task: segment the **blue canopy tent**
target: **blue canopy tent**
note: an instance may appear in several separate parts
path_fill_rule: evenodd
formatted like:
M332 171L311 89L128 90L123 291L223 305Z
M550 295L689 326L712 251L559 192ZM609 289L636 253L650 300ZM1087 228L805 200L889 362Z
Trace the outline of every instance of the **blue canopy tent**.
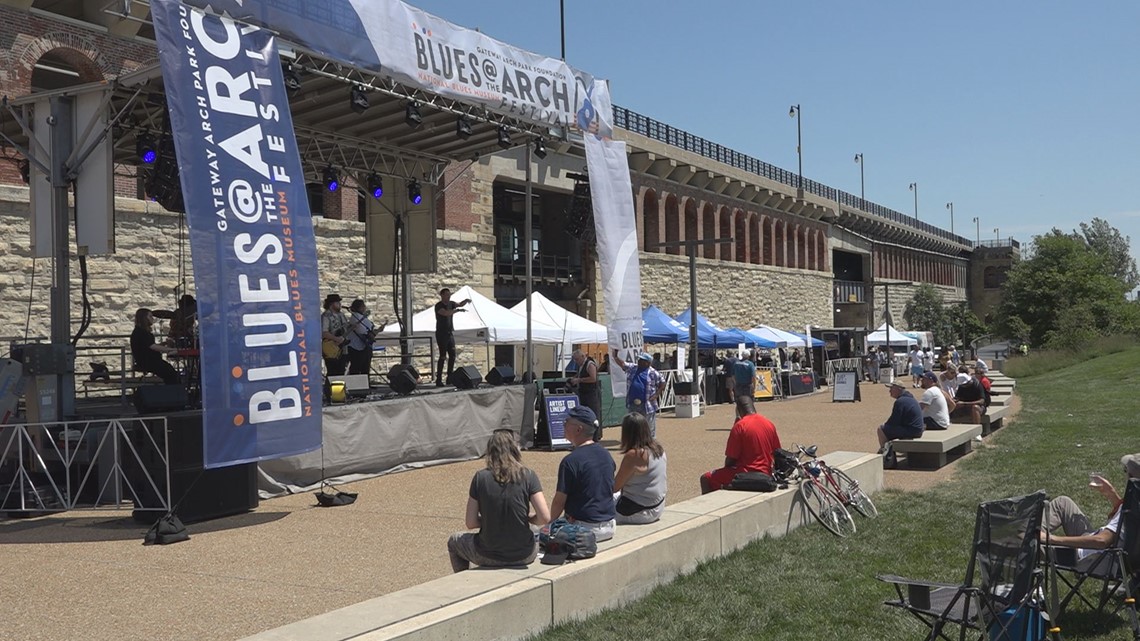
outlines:
M741 344L751 347L760 346L766 346L760 337L753 336L739 329L722 329L712 323L705 317L698 314L697 319L698 349L729 349L734 348ZM674 318L679 323L687 327L690 317L690 311L687 309Z
M643 339L645 343L682 343L688 341L688 335L687 326L679 323L655 306L651 305L642 312L643 326Z

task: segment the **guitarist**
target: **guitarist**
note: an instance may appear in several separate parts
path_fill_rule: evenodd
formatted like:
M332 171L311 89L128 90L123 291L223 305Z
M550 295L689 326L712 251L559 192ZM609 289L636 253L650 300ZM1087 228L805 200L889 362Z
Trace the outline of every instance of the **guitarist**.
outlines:
M373 353L373 343L380 329L369 319L370 311L362 299L355 299L350 306L350 311L348 343L349 374L369 374L371 360Z
M347 352L348 342L349 320L342 311L341 296L335 293L327 295L323 305L324 311L321 316L322 338L322 354L326 371L326 376L340 376L345 374L348 361Z

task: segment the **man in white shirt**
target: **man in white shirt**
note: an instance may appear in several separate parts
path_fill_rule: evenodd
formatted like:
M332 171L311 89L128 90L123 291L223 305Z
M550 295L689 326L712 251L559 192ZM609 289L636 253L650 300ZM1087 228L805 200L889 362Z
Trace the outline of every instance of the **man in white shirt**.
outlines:
M1098 565L1100 557L1097 552L1110 546L1119 530L1123 504L1120 495L1108 480L1098 475L1094 475L1090 477L1089 486L1101 493L1114 507L1106 526L1093 528L1090 520L1068 496L1060 496L1047 502L1044 511L1040 540L1057 546L1077 548L1078 570L1087 571ZM1121 463L1129 479L1140 478L1140 453L1123 456ZM1045 535L1060 528L1065 535Z
M912 378L913 387L918 388L920 385L920 381L923 371L922 353L917 345L912 345L909 354L910 371Z
M925 430L946 430L950 424L950 412L946 395L939 386L937 376L933 372L927 371L920 376L921 386L924 390L919 402L922 411Z

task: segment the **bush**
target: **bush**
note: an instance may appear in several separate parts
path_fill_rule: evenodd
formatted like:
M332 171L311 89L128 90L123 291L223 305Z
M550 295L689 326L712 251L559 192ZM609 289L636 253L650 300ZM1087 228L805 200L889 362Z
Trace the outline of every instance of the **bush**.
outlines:
M1096 338L1082 345L1074 344L1068 347L1032 351L1026 356L1014 356L1006 361L1002 373L1015 379L1029 377L1052 372L1091 359L1127 350L1140 344L1134 335L1116 335Z

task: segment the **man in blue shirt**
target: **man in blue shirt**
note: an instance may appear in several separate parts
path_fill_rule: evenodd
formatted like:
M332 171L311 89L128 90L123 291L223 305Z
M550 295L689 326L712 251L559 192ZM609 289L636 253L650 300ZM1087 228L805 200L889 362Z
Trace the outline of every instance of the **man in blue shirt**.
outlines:
M753 352L746 350L742 358L738 360L734 363L732 373L734 380L734 396L744 396L750 398L754 398L756 366L753 357Z
M561 461L558 471L557 487L551 507L551 523L565 512L567 520L589 528L594 531L597 541L609 540L614 535L616 514L613 488L616 466L612 456L603 446L594 442L593 437L597 424L597 417L589 407L578 405L569 410L565 423L565 437L574 446L574 450Z
M877 428L877 435L880 446L879 453L885 453L886 445L889 441L901 439L912 439L920 437L924 430L922 410L918 402L908 390L897 380L889 385L890 396L895 400L890 417L886 422Z
M651 436L655 437L656 422L655 420L658 409L658 401L665 388L665 379L658 371L651 366L652 358L648 353L642 353L638 355L636 364L625 363L621 358L616 348L612 352L612 360L619 367L625 371L627 378L626 406L629 411L639 413L646 417L650 427Z

